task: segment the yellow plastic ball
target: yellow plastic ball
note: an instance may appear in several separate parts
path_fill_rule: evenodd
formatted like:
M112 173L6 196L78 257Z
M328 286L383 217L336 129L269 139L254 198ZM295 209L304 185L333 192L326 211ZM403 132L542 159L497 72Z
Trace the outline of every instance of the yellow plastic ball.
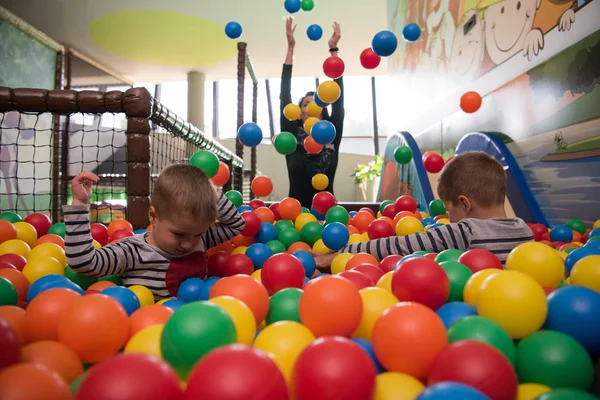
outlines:
M266 327L259 333L252 346L267 353L275 362L281 370L287 381L290 381L292 370L298 356L315 338L314 334L305 326L295 321L278 321Z
M140 306L145 306L154 304L154 296L152 292L147 287L140 285L134 285L129 287L128 287L136 296L140 302Z
M423 211L419 211L420 214L423 219L425 218L429 218L430 216L427 212Z
M377 218L381 218L383 216L381 212L379 211L378 210L376 217Z
M436 222L443 225L446 225L450 223L450 220L447 218L441 218Z
M331 80L327 80L319 84L317 91L318 97L322 102L329 103L333 103L338 100L341 94L341 90L339 86L335 81Z
M568 256L568 253L567 253L563 251L559 251L558 253L562 260L565 261L567 256Z
M9 254L17 254L23 256L24 258L28 258L31 248L27 243L21 240L17 239L10 239L0 244L0 255Z
M583 243L576 241L572 242L571 243L573 244L579 246L577 247L582 247L583 245Z
M590 255L579 260L573 267L570 274L570 281L572 285L574 285L586 287L600 293L600 255Z
M329 180L327 176L326 175L322 173L318 173L312 177L312 185L315 189L320 191L326 189L329 184Z
M325 246L325 245L322 239L318 239L313 245L312 250L323 254L327 254L331 252L331 250Z
M173 298L166 298L162 299L155 303L158 305L161 305L172 299Z
M242 301L231 296L218 296L209 299L209 301L216 304L225 310L232 320L235 326L237 334L237 343L251 345L254 339L256 332L256 321L254 315L249 307L244 303Z
M94 240L92 242L94 248L97 249L101 248L102 246L98 241Z
M600 228L600 219L599 219L595 221L593 225L592 229Z
M386 309L395 304L398 303L398 299L390 292L378 287L368 287L360 290L359 293L362 299L363 311L361 321L352 336L356 338L371 340L373 327L376 321L379 317Z
M310 222L316 222L317 220L315 216L313 214L309 213L301 213L295 220L294 225L297 231L300 232L304 226L306 224Z
M240 254L245 254L246 250L247 250L248 246L240 246L233 249L231 254L233 255Z
M395 271L388 271L382 276L381 277L376 284L376 287L378 287L388 291L388 292L392 293L392 291L391 284L393 275Z
M365 233L364 231L361 235L363 239L363 242L368 242L370 239L368 235L368 234L367 230Z
M261 331L266 327L266 323L264 319L257 327L257 331Z
M261 282L261 273L262 269L256 269L251 275L252 277L256 279L260 282Z
M570 285L571 283L571 279L572 278L568 277L564 279L563 284Z
M424 390L424 385L418 379L406 374L398 372L385 372L377 375L375 389L372 400L413 400Z
M331 273L334 274L338 274L344 271L345 271L346 264L348 261L355 254L349 253L338 253L333 259L331 265Z
M557 288L564 278L564 272L565 270L564 263L557 251L551 247L539 242L528 242L519 245L510 252L506 261L506 270L518 271L529 275L543 287L552 288Z
M547 386L535 383L523 383L518 385L517 396L517 400L535 400L539 396L544 393L548 392L552 389Z
M285 106L283 111L285 118L291 121L294 121L299 119L301 115L301 110L299 106L293 103L290 103Z
M412 217L404 217L400 219L396 225L395 230L397 236L411 235L415 233L423 231L423 226L420 220L419 221L416 217Z
M24 267L22 272L28 279L31 285L38 279L44 276L52 274L64 275L64 267L56 259L49 257L40 258L30 261L28 260L27 264Z
M322 111L322 107L317 104L316 102L312 101L310 101L307 106L307 111L308 115L312 117L316 117L320 115Z
M310 117L306 119L303 126L305 132L309 135L311 134L312 126L316 123L320 121L318 118L314 117Z
M513 339L523 338L539 330L545 322L548 310L546 295L542 287L530 276L518 271L501 271L501 272L485 280L477 296L476 305L478 315L488 318L500 324Z
M34 227L34 226L27 222L21 221L22 222L17 222L13 224L16 230L17 234L16 239L21 240L27 243L31 247L35 246L35 244L38 238L37 236L37 232Z
M28 258L28 262L38 258L44 258L51 257L55 259L60 262L64 268L67 264L65 252L60 246L54 243L42 243L32 248L30 252Z
M364 242L366 241L363 235L361 234L351 234L348 241L348 245L353 244Z
M463 301L471 305L475 306L478 293L484 281L489 277L502 271L499 269L485 269L477 272L470 277L467 281L464 287L463 292Z
M140 353L158 357L158 358L162 358L161 345L161 337L164 326L164 324L159 324L155 325L151 325L144 328L139 331L132 336L127 343L124 349L124 353Z

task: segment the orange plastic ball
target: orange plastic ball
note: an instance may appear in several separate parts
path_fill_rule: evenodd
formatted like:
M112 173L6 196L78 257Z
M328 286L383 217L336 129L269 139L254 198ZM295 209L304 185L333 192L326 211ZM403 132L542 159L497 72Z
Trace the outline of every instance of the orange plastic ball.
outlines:
M302 212L302 207L300 203L297 199L288 197L282 200L279 204L279 214L283 219L292 221L295 220L298 215Z
M356 227L361 233L367 231L368 227L376 218L370 213L366 211L358 211L354 216L352 220L352 225Z
M73 382L77 377L83 373L83 364L75 352L65 345L56 341L40 341L26 345L22 349L22 361L45 366L45 367L61 376L69 384Z
M272 192L273 188L273 184L270 178L264 175L256 176L251 183L251 189L254 194L259 197L265 197L269 196Z
M131 337L141 330L149 326L164 324L174 311L170 308L159 304L154 304L152 305L144 306L135 311L129 318L129 337Z
M0 319L5 320L9 324L16 334L18 339L21 346L25 345L28 342L25 329L25 310L17 306L8 305L6 306L0 306Z
M117 286L114 282L105 280L103 281L98 281L94 283L88 287L88 290L94 290L100 292L105 289L109 287Z
M255 214L260 218L261 222L265 222L272 223L275 221L275 216L272 210L266 207L259 207L255 210Z
M26 276L22 274L22 272L16 269L8 268L2 268L0 271L0 277L4 277L12 283L17 291L18 295L18 299L21 301L26 301L27 294L30 286L30 283Z
M376 266L380 265L378 261L375 257L368 253L357 253L351 257L346 264L346 270L349 270L359 265L364 264L370 264Z
M209 298L221 296L231 296L240 300L250 308L255 318L257 326L264 321L269 309L269 296L267 291L263 285L257 280L249 275L243 275L241 274L219 279L215 282L210 291Z
M249 246L255 242L253 237L247 237L240 234L238 234L232 241L232 242L235 247L240 247L244 246L248 247Z
M40 244L47 243L53 243L58 245L62 248L64 249L65 248L64 239L61 237L57 235L53 234L46 234L38 239L34 246L36 246Z
M316 154L320 153L323 148L323 146L315 142L312 136L308 136L304 141L304 146L308 154Z
M125 220L114 220L108 225L108 229L107 231L109 239L116 231L121 230L127 230L134 231L133 227L131 223Z
M473 91L469 91L462 95L460 101L460 106L462 110L466 113L473 113L477 111L480 107L482 103L482 97L477 92Z
M29 363L21 363L6 368L0 371L0 392L2 400L70 400L73 398L69 387L66 381L58 374L41 365Z
M294 252L302 250L303 251L310 251L312 250L310 246L307 243L303 242L295 242L289 247L287 251L290 253L294 253Z
M0 243L2 243L8 240L12 240L17 238L17 233L16 229L12 223L8 221L4 220L0 220Z
M225 185L229 180L231 176L230 171L230 170L227 164L220 160L219 164L219 168L216 174L211 180L214 185L219 187Z
M206 251L207 258L208 257L209 257L213 255L213 254L217 252L222 251L230 255L233 249L232 242L231 244L230 240L219 245L212 247Z
M36 296L29 304L25 313L25 333L28 340L32 342L43 340L58 340L58 325L61 318L68 308L70 308L81 295L72 290L64 288L53 288L45 291Z

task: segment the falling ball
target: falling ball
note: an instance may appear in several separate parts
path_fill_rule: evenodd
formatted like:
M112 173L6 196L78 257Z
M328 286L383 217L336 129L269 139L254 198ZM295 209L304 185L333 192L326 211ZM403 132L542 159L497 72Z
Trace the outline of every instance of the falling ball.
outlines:
M219 169L219 161L216 155L208 151L204 150L200 150L193 155L190 160L190 164L202 170L209 178L213 178L217 173Z
M323 70L326 76L332 79L336 79L341 77L344 73L345 67L344 61L338 56L330 56L324 61L323 66Z
M299 0L285 0L284 5L285 10L290 14L294 14L298 12L301 8L301 1Z
M385 57L389 56L394 53L397 47L397 39L394 33L388 30L384 30L377 33L374 37L372 41L372 48L375 54L381 57Z
M421 31L420 27L417 24L413 23L409 23L404 27L402 32L404 40L408 42L412 42L416 41L420 37Z
M407 146L400 146L395 150L394 155L395 160L400 164L405 164L409 163L412 159L413 154L411 149Z
M460 101L460 106L462 110L466 113L473 113L477 111L480 107L482 103L482 99L478 92L473 91L469 91L462 95Z
M370 48L366 48L361 52L360 57L360 61L363 68L368 69L373 69L377 67L381 62L381 58Z
M260 144L263 138L263 134L261 128L257 124L253 122L249 122L242 125L238 130L238 137L240 141L246 146L250 147L254 147Z
M307 12L311 11L314 7L314 1L312 0L302 0L301 3L301 7L303 11Z
M314 41L318 41L322 36L323 32L322 28L319 25L315 24L311 24L307 29L307 35L310 40Z
M231 39L235 39L239 38L242 34L243 31L241 26L238 22L232 21L228 23L227 23L225 27L225 33L227 37Z

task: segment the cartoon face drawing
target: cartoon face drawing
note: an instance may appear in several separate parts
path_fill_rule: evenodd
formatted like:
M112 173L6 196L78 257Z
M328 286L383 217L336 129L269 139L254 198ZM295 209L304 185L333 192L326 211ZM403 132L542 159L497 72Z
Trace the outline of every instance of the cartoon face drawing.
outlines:
M450 58L450 69L454 77L466 81L474 79L476 77L484 55L484 25L482 20L475 10L471 9L466 11L461 19L454 36Z
M541 0L504 0L491 5L486 9L484 17L485 21L485 44L491 60L497 65L505 61L524 49L529 34L532 30L535 14L540 5Z

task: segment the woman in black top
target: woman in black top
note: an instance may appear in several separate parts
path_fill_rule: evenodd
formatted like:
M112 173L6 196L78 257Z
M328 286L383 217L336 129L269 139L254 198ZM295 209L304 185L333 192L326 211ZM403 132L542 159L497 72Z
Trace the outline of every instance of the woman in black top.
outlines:
M304 140L308 135L303 128L304 121L309 117L307 113L307 106L313 99L314 92L308 92L298 103L301 109L301 118L296 121L289 121L283 114L284 107L292 102L291 95L291 84L293 55L295 44L294 33L296 26L292 26L292 19L288 18L286 22L286 32L288 44L288 49L282 72L280 99L280 126L282 132L291 132L296 138L298 143L295 151L286 157L290 187L289 196L297 199L305 207L310 209L314 195L318 192L312 185L312 178L315 174L323 173L329 178L329 185L325 190L333 194L334 178L338 163L339 148L342 136L344 116L343 81L341 77L335 80L340 87L341 94L338 100L332 104L331 116L325 107L318 119L330 121L335 127L336 131L335 139L331 144L324 146L322 151L318 154L308 154L303 144ZM334 32L328 43L331 56L337 56L337 44L341 36L339 24L334 23Z

